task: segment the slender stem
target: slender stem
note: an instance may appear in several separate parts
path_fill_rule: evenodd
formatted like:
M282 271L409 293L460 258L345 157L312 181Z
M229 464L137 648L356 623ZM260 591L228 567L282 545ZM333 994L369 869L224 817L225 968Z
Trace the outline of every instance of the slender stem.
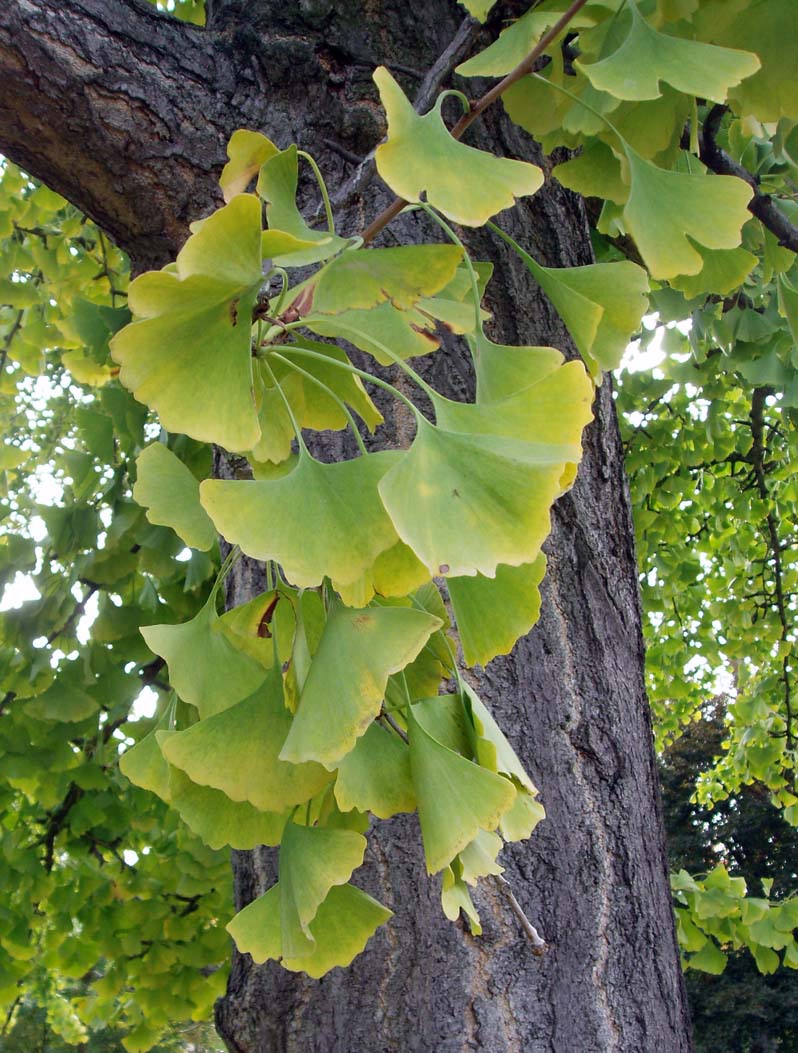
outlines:
M344 401L329 386L309 372L279 353L273 353L272 357L280 361L319 387L330 397L335 401L345 416L360 450L364 456L368 452L352 415Z
M282 287L279 296L271 309L274 317L279 317L282 307L289 285L289 276L284 268L274 266L270 273L280 277L282 281Z
M556 23L547 31L524 59L506 76L471 107L468 113L464 114L451 130L452 137L459 140L470 125L492 105L514 84L525 76L532 72L535 62L567 26L588 0L575 0ZM368 243L393 219L401 212L406 202L399 197L363 231L363 243Z
M382 388L407 405L417 417L423 416L416 406L400 391L388 382L349 363L340 362L315 351L295 345L276 345L270 350L286 353L297 354L313 358L346 370Z
M401 728L388 711L384 711L381 715L381 719L390 726L390 727L406 744L410 743L406 732Z
M303 438L301 429L288 400L281 386L277 380L265 356L260 358L264 369L266 370L274 385L277 389L283 402L294 429L297 440L301 451L309 453Z
M303 150L298 150L296 155L307 161L312 169L320 190L324 203L325 210L328 229L331 234L335 235L335 226L334 219L330 197L322 174L315 160L310 154Z
M211 591L210 600L212 601L221 585L237 560L241 553L240 547L236 545L231 548L227 556L221 565Z
M532 944L532 953L536 956L540 957L547 951L547 945L530 921L514 894L508 882L500 875L494 875L494 880L505 896L511 909L518 919L522 928Z
M419 387L431 398L437 397L438 393L434 391L412 367L384 343L370 335L352 327L336 322L337 328L345 333L349 333L366 340L380 350L388 357Z
M430 206L426 203L421 203L421 207L430 217L447 235L453 243L462 249L471 282L475 309L476 331L481 329L481 298L477 276L468 251L462 241L444 219Z

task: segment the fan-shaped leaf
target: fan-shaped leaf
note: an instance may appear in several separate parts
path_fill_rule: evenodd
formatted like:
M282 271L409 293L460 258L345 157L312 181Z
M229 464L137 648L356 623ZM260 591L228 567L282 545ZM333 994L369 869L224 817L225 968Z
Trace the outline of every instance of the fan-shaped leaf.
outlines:
M326 575L346 585L356 581L374 562L379 553L396 543L396 532L380 501L376 485L401 455L390 450L339 463L323 464L314 459L303 449L293 470L279 478L255 481L229 481L207 480L200 486L201 502L219 531L232 543L239 544L245 553L260 560L272 559L282 565L289 580L302 587L319 585Z
M479 830L494 830L502 816L513 804L517 792L510 781L483 768L445 746L430 735L420 723L418 707L412 706L409 711L410 756L412 777L416 795L428 873L434 873L442 869L477 836Z
M226 202L230 201L233 197L245 191L265 161L279 152L274 143L261 133L244 129L238 129L232 134L227 147L228 161L223 170L220 179L220 185Z
M257 810L280 812L310 799L331 781L331 775L317 763L291 764L279 760L279 754L291 725L291 716L284 705L282 679L279 669L275 665L263 687L250 697L170 737L164 744L164 753L169 763L185 772L193 782L222 790L232 801L249 801Z
M415 811L416 803L410 770L409 748L399 737L383 728L377 723L372 723L340 763L335 786L335 796L339 806L344 811L355 809L373 814L379 818L386 819L397 813Z
M134 500L147 509L147 518L152 523L171 527L188 546L200 550L210 549L217 538L213 524L199 502L199 482L188 467L164 443L154 443L142 451L136 462L137 476L133 491Z
M230 450L251 450L259 436L253 389L251 345L251 317L256 297L262 281L260 204L255 196L242 194L208 218L180 251L175 269L144 273L130 284L129 305L135 320L112 337L111 353L121 367L120 380L138 399L157 411L166 430L185 433L202 441L218 442Z
M397 195L406 200L418 202L424 192L428 202L456 222L471 226L482 226L490 216L513 205L516 198L535 193L543 183L543 175L539 168L524 162L500 158L465 145L452 138L443 120L441 112L442 98L431 112L422 117L417 114L388 70L380 66L373 75L388 117L388 140L376 150L376 161L379 174Z
M199 613L186 623L143 626L140 631L150 649L167 661L171 685L183 700L196 706L202 719L218 713L253 693L266 680L267 672L261 664L247 654L237 650L222 632L214 631L219 619L214 607L215 600L212 596Z
M378 490L399 534L433 574L467 575L479 572L492 577L499 562L514 565L534 561L550 529L549 508L560 492L560 481L567 463L579 462L580 447L529 443L490 435L470 435L441 430L420 419L417 434L411 449L384 477Z
M297 763L313 759L332 769L351 749L378 712L389 675L402 669L417 656L430 636L442 624L439 619L424 612L405 607L380 607L352 609L337 605L330 614L301 695L295 718L281 753L281 759Z
M484 665L497 655L509 653L519 638L527 633L537 621L540 613L540 596L538 587L545 573L546 557L542 554L532 563L515 567L497 566L495 579L480 576L449 578L448 585L464 655L468 665Z

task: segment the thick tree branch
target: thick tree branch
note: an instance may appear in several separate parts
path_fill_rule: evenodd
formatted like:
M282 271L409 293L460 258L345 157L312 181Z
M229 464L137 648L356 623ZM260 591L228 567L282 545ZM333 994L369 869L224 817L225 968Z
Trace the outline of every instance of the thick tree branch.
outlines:
M798 253L798 228L789 221L771 196L760 191L758 179L738 163L717 145L715 137L726 107L718 104L709 113L699 137L700 159L711 169L718 174L735 176L743 180L752 188L754 195L748 206L749 211L761 221L765 227L774 234L782 246Z
M212 35L163 15L141 0L5 0L0 28L0 150L94 218L140 265L161 263L172 256L186 236L187 223L214 202L214 180L224 159L224 145L237 115L229 103L238 81L231 60Z

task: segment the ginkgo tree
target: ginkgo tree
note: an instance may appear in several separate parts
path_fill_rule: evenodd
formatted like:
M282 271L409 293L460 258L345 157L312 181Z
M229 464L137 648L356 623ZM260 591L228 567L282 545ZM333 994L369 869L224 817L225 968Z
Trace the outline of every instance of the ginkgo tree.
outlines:
M477 4L457 32L436 11L410 11L372 66L375 92L355 72L347 9L279 14L266 0L251 13L274 53L224 50L245 17L233 3L210 5L208 30L191 30L120 0L100 29L65 25L44 35L88 33L72 46L91 49L111 19L118 62L146 65L134 37L172 80L167 36L184 62L230 62L191 99L228 153L210 185L203 146L181 158L137 153L123 192L111 178L74 191L54 150L45 161L0 121L0 146L99 220L131 255L136 270L124 309L115 249L52 192L7 165L10 252L4 370L9 419L8 569L36 570L40 599L6 616L4 726L12 769L8 871L21 874L4 945L9 1002L39 965L37 940L65 975L98 969L97 995L70 1006L79 1033L110 1005L130 1027L127 1049L149 1049L170 1016L201 1016L217 990L200 967L217 960L226 927L238 947L229 994L218 1015L223 1034L239 1049L300 1023L312 1044L320 1040L309 1023L344 983L335 972L316 989L300 977L271 1020L260 983L288 991L278 972L257 972L263 961L316 979L375 953L389 997L375 991L382 1020L348 1019L333 1043L405 1048L408 1021L417 1019L425 984L397 1000L392 927L412 907L423 940L430 910L403 901L389 868L400 865L404 900L439 895L443 911L487 946L454 931L439 967L478 1020L496 1000L477 993L484 968L509 1000L478 1048L516 1048L537 1033L574 1048L689 1048L641 690L635 572L612 400L601 373L617 366L649 307L666 314L697 300L708 320L780 245L778 316L794 326L790 220L735 158L744 134L788 138L797 107L771 30L748 40L761 3L544 0L497 33ZM748 905L739 925L717 904L741 891L722 867L703 883L679 879L680 936L697 967L713 966L720 942L783 951L791 966L796 950L790 908ZM342 84L373 148L348 181L329 191L323 170L353 162L293 87ZM36 510L36 471L57 448L66 501L39 512L44 525L38 549L23 522ZM529 891L500 877L502 846L529 839L537 860L534 910ZM38 97L14 65L17 44L2 38L0 83L34 124ZM427 60L416 107L400 83L407 32L420 35ZM258 851L237 870L236 912L220 904L219 848ZM512 956L521 956L526 998L545 991L545 1010L512 1010ZM65 392L36 423L37 389L29 380L44 368ZM248 84L255 66L272 91L243 105L218 85ZM103 139L91 87L70 128ZM579 198L604 200L590 260ZM159 692L153 719L127 719L142 682ZM157 120L173 126L173 87L146 90ZM584 1015L575 1014L559 969L575 978L588 969ZM455 69L467 88L474 77L502 78L476 97L442 88ZM19 8L16 39L43 40L39 14ZM420 1048L442 1048L447 1016L425 1023ZM442 875L433 887L409 867L418 830L428 875ZM61 266L84 263L84 279L58 293ZM64 895L55 878L72 865L86 881ZM184 990L163 992L161 976L185 969ZM586 427L596 413L584 476L577 477ZM772 193L790 195L789 170L775 169ZM159 909L143 924L140 907L157 897ZM535 961L550 941L553 972ZM533 719L517 692L531 689Z

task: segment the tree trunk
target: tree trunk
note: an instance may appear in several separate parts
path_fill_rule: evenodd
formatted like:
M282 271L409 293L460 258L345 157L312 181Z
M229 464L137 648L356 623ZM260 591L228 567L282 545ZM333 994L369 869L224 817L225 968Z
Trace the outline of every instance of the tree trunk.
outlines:
M448 1053L455 1050L573 1053L674 1053L690 1049L689 1028L671 910L661 812L643 676L643 654L633 532L610 383L599 391L577 484L556 506L540 624L510 655L473 678L541 790L548 817L529 842L505 848L506 875L518 899L551 948L542 959L535 957L499 889L486 883L475 897L485 928L480 940L444 919L436 880L425 876L416 818L398 817L372 831L365 866L355 879L396 912L351 967L315 981L235 953L228 993L218 1006L217 1024L234 1053ZM368 165L357 167L351 157L368 155L385 131L370 73L381 62L393 68L412 97L419 88L428 97L463 54L450 54L433 79L423 77L455 37L463 53L488 37L450 0L415 0L377 4L359 0L213 0L207 31L179 26L133 0L7 0L0 29L0 147L101 222L131 254L134 268L165 263L186 233L185 224L210 206L228 134L241 125L262 129L282 147L294 140L318 158L341 205L341 233L356 233L391 199ZM468 238L472 251L498 265L486 299L495 316L491 336L506 342L571 346L563 326L524 268L494 239L480 233ZM501 220L505 227L547 265L589 263L590 245L582 201L553 182ZM469 132L468 141L507 155L541 161L536 146L496 110ZM274 881L272 852L233 853L236 905L241 908ZM445 391L468 394L473 378L462 350L451 344L430 358L427 375ZM424 219L414 214L390 225L384 243L438 239ZM258 566L241 561L230 597L239 603L262 584ZM387 408L383 445L401 443L404 421ZM227 457L217 455L217 471L229 473Z

